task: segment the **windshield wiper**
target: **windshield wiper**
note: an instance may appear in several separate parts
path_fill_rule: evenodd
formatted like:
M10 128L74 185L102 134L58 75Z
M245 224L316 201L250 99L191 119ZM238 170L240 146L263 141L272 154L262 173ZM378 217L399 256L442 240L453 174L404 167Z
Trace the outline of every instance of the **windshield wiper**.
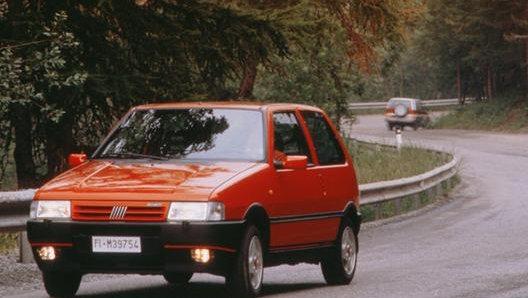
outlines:
M126 158L145 159L166 160L170 159L169 158L164 156L153 155L136 153L128 152L112 152L114 153L109 153L101 154L100 157L103 158Z

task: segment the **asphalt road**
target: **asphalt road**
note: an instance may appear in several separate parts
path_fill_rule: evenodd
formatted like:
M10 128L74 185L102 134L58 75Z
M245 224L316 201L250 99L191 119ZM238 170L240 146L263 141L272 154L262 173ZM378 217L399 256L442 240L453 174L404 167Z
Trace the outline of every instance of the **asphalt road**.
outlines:
M442 297L528 297L528 178L528 135L508 135L461 131L421 130L415 131L407 130L403 132L404 143L439 148L456 154L461 160L460 172L463 182L446 202L429 211L381 225L366 226L360 234L360 251L356 275L351 285L335 287L326 286L319 267L314 265L283 266L265 269L263 297L331 297L335 298L344 297L403 297L407 298ZM227 297L222 278L205 275L196 275L188 286L176 287L169 286L159 277L122 276L82 283L77 297L109 298L120 297L134 298L145 297L169 298L192 297ZM387 131L380 116L362 116L351 132L355 138L394 142L394 133ZM12 297L47 297L44 291L19 294Z

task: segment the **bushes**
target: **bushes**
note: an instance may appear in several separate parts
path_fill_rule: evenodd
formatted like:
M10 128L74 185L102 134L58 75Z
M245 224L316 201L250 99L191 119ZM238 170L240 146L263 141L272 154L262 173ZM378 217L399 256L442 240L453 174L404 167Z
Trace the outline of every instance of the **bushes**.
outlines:
M528 103L524 100L518 100L510 98L505 98L492 101L479 102L465 105L460 107L454 111L439 119L434 124L434 128L441 128L481 130L503 131L516 132L525 131L528 127Z

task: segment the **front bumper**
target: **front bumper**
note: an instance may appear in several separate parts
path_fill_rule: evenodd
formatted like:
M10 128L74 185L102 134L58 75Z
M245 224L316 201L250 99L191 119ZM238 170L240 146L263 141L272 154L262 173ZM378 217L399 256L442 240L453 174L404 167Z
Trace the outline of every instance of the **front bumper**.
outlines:
M40 269L46 271L71 271L84 273L122 273L161 274L175 272L205 272L224 276L229 270L238 249L243 234L244 222L202 222L156 223L130 223L57 221L53 220L29 220L27 224L28 239L31 244L34 256ZM141 245L141 253L98 253L92 251L92 236L117 236L140 237ZM214 254L208 263L200 263L193 260L190 251L197 248L207 248ZM51 246L55 248L57 257L53 260L42 260L38 255L37 250L45 246Z

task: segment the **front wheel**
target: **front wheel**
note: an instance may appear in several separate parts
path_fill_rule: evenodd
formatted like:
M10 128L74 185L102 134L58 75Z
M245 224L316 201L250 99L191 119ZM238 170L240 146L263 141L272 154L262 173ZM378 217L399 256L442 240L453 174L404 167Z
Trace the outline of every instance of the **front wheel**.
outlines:
M264 264L263 259L263 251L260 233L256 227L250 226L246 231L241 244L240 251L231 272L226 278L226 282L229 290L234 297L255 297L260 293L262 286Z
M327 283L333 285L344 285L350 283L355 273L357 261L358 243L357 235L354 232L351 220L347 218L344 219L336 241L336 245L332 250L329 256L324 259L321 263L322 272Z
M74 296L78 289L80 285L81 279L81 274L77 272L48 271L43 271L43 277L44 285L47 292L51 297L70 297Z

